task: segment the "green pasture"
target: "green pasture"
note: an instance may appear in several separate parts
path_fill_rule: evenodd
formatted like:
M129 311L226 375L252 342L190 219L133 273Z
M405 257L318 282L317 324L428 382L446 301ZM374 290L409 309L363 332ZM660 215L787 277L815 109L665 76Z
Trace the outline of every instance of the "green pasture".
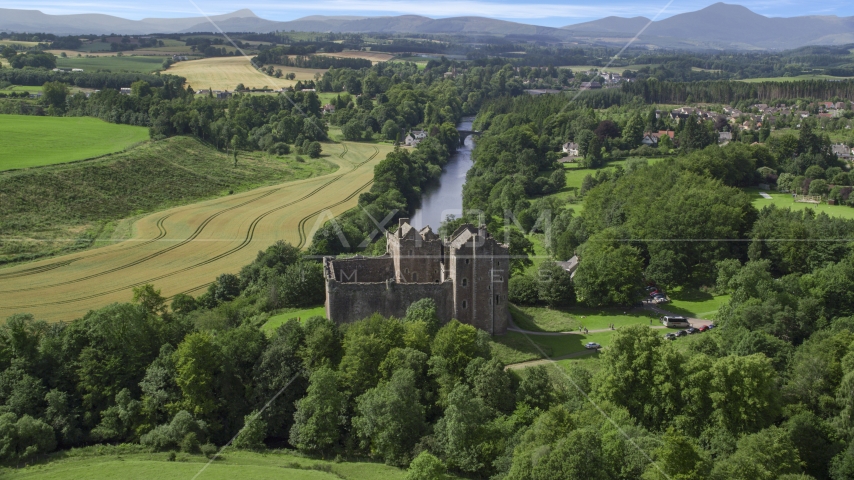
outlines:
M126 54L122 56L104 56L92 58L70 56L66 58L57 57L57 68L77 68L82 69L86 72L104 71L119 72L124 71L140 73L150 73L161 68L163 63L164 57L151 56L133 56Z
M760 190L755 188L747 188L743 190L750 195L754 206L760 210L766 206L774 205L779 208L787 208L796 211L812 209L819 213L823 212L831 216L848 219L854 219L854 208L842 205L829 205L826 203L817 204L799 203L794 202L791 194L771 191L765 192L773 198L766 199L759 195Z
M61 163L90 158L121 151L133 144L149 139L148 128L125 125L111 124L91 117L46 117L11 115L0 115L0 130L3 140L3 154L0 158L0 171Z
M7 479L37 479L48 480L85 479L89 480L136 479L147 480L152 478L182 480L192 478L204 469L199 477L208 480L243 478L259 479L326 480L344 479L353 480L370 480L374 479L403 480L406 474L404 470L382 464L363 461L333 462L306 458L287 450L282 450L259 453L243 451L225 450L222 455L208 465L209 459L201 455L158 453L145 453L141 447L132 448L97 446L55 454L45 461L21 468L0 470L0 476Z
M34 93L43 91L43 86L29 86L11 85L4 88L0 88L0 92L8 93L17 92L25 92Z
M268 319L266 323L262 326L262 330L265 331L271 332L288 321L288 320L296 318L302 321L314 316L326 317L325 305L320 306L301 309L286 309Z

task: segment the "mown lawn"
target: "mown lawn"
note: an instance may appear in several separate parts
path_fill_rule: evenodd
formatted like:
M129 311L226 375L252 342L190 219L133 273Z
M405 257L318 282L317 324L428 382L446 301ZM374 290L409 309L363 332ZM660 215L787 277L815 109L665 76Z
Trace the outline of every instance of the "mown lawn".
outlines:
M493 357L497 358L507 365L545 358L543 354L550 358L557 358L567 355L585 351L584 345L589 342L596 342L604 347L609 345L613 331L586 334L554 335L533 335L516 332L509 332L502 336L496 336L491 339L490 346Z
M229 450L205 468L209 460L201 455L178 454L171 462L169 453L140 453L141 447L121 446L117 447L97 446L54 454L48 461L23 468L0 470L0 476L7 479L78 479L82 480L133 479L170 479L183 480L192 478L204 468L204 472L197 478L204 479L230 479L239 478L256 479L329 480L339 479L356 480L386 479L391 480L402 480L406 474L404 470L382 464L363 461L333 462L306 458L287 450L279 450L263 453Z
M603 308L599 309L579 307L552 309L545 307L537 307L511 305L511 314L516 325L521 329L540 332L558 332L577 331L581 328L592 330L608 329L610 324L614 324L616 328L623 326L637 324L650 324L649 320L656 318L651 312L641 309L613 308ZM659 322L655 319L652 324L655 325Z
M90 117L44 117L20 115L0 115L0 132L3 132L3 153L0 157L0 171L55 164L90 158L121 151L131 145L148 140L148 128L114 124Z
M671 302L662 306L664 310L670 311L676 314L694 318L713 320L715 317L720 307L729 301L731 295L715 295L695 289L682 288L668 292L668 296L671 300Z
M317 316L326 317L325 306L321 304L320 306L301 309L287 309L269 318L265 324L261 327L263 331L269 331L271 332L289 320L296 318L303 322L310 317Z
M788 208L794 211L813 209L818 213L823 212L830 216L848 219L854 219L854 208L842 205L829 205L825 203L818 204L798 203L794 202L791 194L771 191L764 192L773 197L770 199L765 199L759 194L760 190L756 188L745 188L744 191L750 195L754 206L758 209L773 205L779 208Z

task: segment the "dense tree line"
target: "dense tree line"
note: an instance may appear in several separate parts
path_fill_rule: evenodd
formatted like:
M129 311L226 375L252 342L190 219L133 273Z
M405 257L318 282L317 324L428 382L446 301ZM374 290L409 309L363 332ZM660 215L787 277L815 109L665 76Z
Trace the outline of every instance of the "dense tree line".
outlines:
M168 83L180 85L184 83L184 78L171 75L158 75L134 73L86 72L55 72L50 70L26 68L22 69L0 69L0 80L16 85L31 86L40 86L47 82L57 81L82 88L101 89L108 88L112 89L129 88L133 82L144 81L153 87L162 87Z
M623 83L622 88L624 92L641 97L645 103L675 104L695 103L712 103L733 104L746 100L754 100L767 102L784 99L805 98L824 101L836 99L854 101L854 81L848 80L835 81L813 80L786 82L760 82L754 83L723 81L697 82L675 82L651 80Z

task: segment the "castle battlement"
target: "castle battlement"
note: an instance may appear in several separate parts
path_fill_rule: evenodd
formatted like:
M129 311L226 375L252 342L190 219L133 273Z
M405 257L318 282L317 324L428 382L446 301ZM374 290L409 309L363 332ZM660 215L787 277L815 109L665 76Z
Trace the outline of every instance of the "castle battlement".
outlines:
M445 323L454 318L482 329L492 334L504 334L509 324L509 312L507 300L509 272L509 248L491 237L484 227L477 228L469 224L461 226L447 239L440 238L429 226L417 230L408 223L408 219L400 219L398 230L386 234L387 254L378 257L324 258L324 271L327 292L326 309L328 318L338 323L354 322L376 313L388 316L403 317L409 305L423 298L432 298L436 304L440 320Z

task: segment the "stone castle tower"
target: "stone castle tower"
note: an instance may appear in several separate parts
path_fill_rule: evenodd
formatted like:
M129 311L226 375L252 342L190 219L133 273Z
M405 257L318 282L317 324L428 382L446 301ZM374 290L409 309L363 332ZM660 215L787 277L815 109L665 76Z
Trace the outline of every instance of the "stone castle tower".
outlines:
M400 219L397 231L387 234L387 253L379 257L357 257L342 259L324 258L324 272L326 283L326 311L328 318L338 323L353 322L377 313L387 316L403 317L409 305L423 298L435 300L440 320L446 322L454 318L495 335L506 334L510 316L507 302L509 271L509 258L508 247L498 242L487 233L485 227L476 228L469 224L461 226L447 239L440 238L428 226L418 231L409 224L407 219Z

